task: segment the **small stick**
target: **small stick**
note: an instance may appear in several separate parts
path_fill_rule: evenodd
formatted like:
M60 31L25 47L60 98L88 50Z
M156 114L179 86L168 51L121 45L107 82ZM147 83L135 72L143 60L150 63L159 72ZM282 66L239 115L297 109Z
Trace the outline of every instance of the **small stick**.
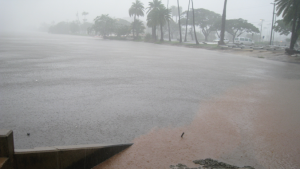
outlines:
M183 138L184 132L183 132L181 136L181 138Z

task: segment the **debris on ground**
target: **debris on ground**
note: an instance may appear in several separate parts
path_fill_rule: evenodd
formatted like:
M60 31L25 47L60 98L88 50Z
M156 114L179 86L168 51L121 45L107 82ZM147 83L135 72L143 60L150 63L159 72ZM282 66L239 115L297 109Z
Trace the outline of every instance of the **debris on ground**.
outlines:
M170 166L171 169L204 169L255 169L254 167L248 166L240 167L232 165L222 162L220 162L216 160L210 159L212 158L209 158L205 159L192 161L196 164L198 164L201 166L197 168L190 168L183 164L171 165Z

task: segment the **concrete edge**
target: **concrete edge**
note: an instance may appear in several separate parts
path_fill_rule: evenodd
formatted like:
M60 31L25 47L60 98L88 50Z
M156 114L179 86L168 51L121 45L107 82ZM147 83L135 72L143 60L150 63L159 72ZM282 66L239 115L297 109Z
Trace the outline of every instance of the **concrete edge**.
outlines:
M107 144L109 145L103 144L96 144L78 145L63 146L45 147L39 147L32 149L15 149L15 154L26 154L31 153L29 154L36 153L43 153L52 152L65 151L76 150L87 149L104 148L123 146L131 146L134 144L132 143L128 143L126 144L115 144L117 145L111 144Z
M0 132L0 137L7 137L14 131L11 130L1 129Z

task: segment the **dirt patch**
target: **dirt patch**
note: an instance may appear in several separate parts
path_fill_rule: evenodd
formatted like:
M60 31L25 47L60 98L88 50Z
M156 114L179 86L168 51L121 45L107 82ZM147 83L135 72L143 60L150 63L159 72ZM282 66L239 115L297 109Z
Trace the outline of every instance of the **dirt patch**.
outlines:
M224 53L229 53L241 55L253 57L261 59L265 59L277 61L283 62L294 63L300 64L300 55L298 56L293 56L285 54L285 51L283 50L275 50L271 51L265 50L261 50L243 49L230 49L232 48L224 49L224 48L222 49L218 48L218 50L220 50Z
M198 159L212 158L236 166L252 166L257 169L275 168L299 168L300 146L298 142L300 138L300 130L296 130L300 127L299 101L300 97L299 89L300 81L294 81L285 79L262 83L263 82L254 83L229 90L223 94L209 101L200 104L199 112L190 125L177 128L157 128L148 133L133 140L134 145L128 149L96 167L95 169L103 168L108 169L129 168L133 169L146 168L168 168L172 164L184 164L192 168L200 167L191 161ZM181 138L182 132L186 133Z

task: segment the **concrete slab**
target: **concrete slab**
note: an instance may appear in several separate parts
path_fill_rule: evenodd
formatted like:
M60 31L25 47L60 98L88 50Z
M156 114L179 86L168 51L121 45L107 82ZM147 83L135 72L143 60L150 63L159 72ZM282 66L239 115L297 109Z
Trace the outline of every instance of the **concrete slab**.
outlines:
M59 169L59 164L58 151L24 151L22 152L16 152L15 155L15 163L17 168L20 169Z
M0 132L0 137L6 137L11 133L13 132L11 130L1 129Z
M19 169L53 169L57 168L62 169L89 169L101 163L120 152L131 146L131 142L130 144L110 145L99 144L85 145L62 146L52 147L40 147L33 149L23 149L16 150L15 154L16 164Z

